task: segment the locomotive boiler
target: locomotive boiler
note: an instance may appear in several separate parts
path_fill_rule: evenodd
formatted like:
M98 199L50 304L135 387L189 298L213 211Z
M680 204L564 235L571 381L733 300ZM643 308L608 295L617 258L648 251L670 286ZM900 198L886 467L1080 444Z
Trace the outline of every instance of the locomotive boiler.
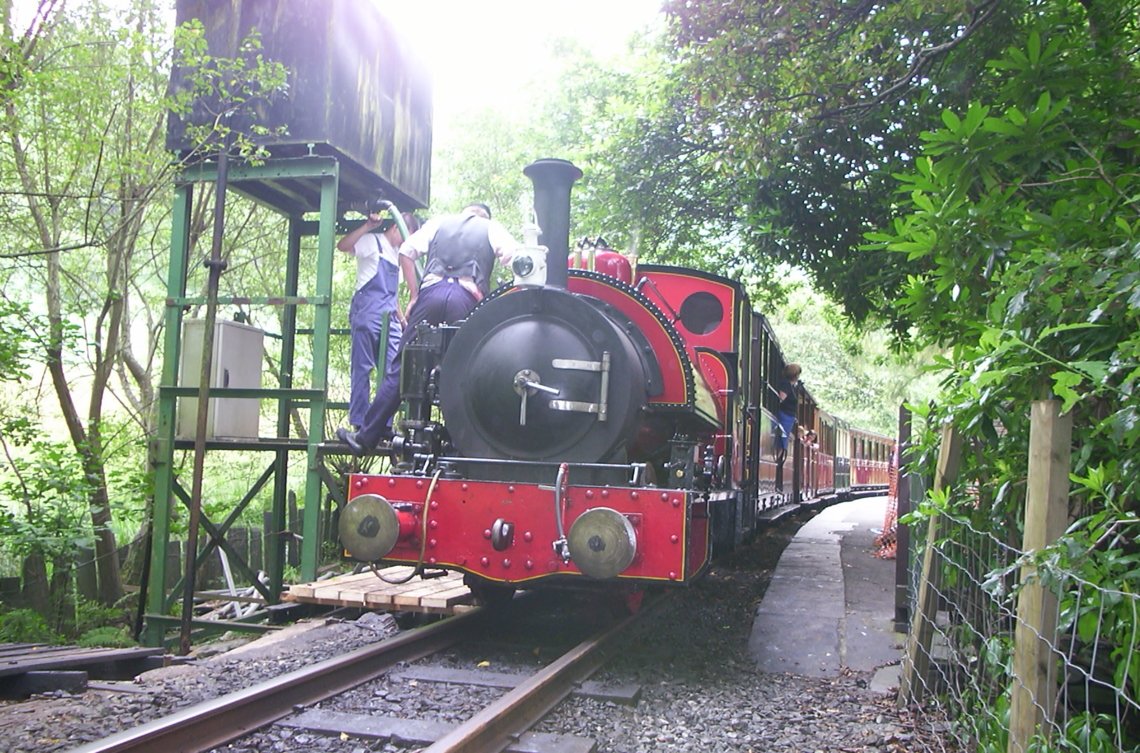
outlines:
M406 406L387 472L350 475L348 503L340 513L339 530L343 547L354 559L460 570L477 593L508 593L517 586L606 584L636 595L647 584L686 584L704 573L715 555L739 543L756 526L764 509L794 500L798 464L777 457L773 397L766 376L784 367L781 352L763 316L752 310L742 285L719 275L678 267L630 264L627 258L607 249L590 253L591 264L576 263L569 254L570 189L582 173L568 161L549 159L533 163L523 171L535 185L535 212L546 251L544 284L535 284L535 254L521 253L515 260L516 283L491 292L459 326L419 326L404 352L400 390ZM822 432L827 416L805 401ZM831 447L831 464L842 451Z

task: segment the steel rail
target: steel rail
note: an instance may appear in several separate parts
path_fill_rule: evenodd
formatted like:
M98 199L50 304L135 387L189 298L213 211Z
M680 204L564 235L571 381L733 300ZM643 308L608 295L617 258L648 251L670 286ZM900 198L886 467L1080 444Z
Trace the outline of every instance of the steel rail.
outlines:
M240 691L198 704L170 715L74 749L71 753L112 753L161 750L197 753L215 748L287 715L297 706L310 705L377 677L398 662L411 661L434 653L458 642L469 629L484 618L483 609L476 609L430 625L281 676Z
M561 657L422 751L421 753L500 753L543 717L610 658L608 652L615 640L641 619L659 610L670 599L671 591L645 605L636 613L579 644Z

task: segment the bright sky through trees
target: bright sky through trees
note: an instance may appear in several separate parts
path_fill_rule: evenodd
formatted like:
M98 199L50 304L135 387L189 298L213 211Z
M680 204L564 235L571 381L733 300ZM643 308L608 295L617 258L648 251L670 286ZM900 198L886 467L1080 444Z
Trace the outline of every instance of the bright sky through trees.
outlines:
M437 118L444 118L458 111L487 104L512 109L523 109L522 85L553 65L549 40L561 37L573 39L594 54L604 58L623 50L630 35L661 24L660 0L486 0L480 3L464 3L453 0L422 0L412 3L377 0L386 13L403 30L432 72Z

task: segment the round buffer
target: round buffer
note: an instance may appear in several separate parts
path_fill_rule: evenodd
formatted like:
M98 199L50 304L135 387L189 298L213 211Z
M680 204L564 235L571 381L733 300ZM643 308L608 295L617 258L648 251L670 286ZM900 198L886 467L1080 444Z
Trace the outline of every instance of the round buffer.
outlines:
M568 537L568 543L571 559L582 573L596 579L615 578L631 564L636 553L637 544L636 533L631 523L624 515L610 508L594 508L583 513L572 524Z
M340 513L338 532L343 546L353 558L361 561L372 562L380 559L390 552L395 545L399 535L399 522L396 512L387 500L379 495L368 493L353 498Z

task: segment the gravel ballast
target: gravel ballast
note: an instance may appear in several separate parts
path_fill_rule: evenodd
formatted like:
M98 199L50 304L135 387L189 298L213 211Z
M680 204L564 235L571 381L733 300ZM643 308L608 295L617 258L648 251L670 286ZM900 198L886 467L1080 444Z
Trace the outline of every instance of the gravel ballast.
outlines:
M921 726L907 711L895 709L893 695L871 692L869 674L845 671L832 679L760 674L746 649L752 620L780 553L796 527L791 521L768 529L690 588L679 590L665 614L645 623L622 646L617 659L593 679L617 685L639 684L643 689L639 702L632 706L577 697L565 700L534 729L538 732L579 735L597 740L598 750L631 753L654 751L755 751L860 752L945 751L953 748L936 733ZM91 690L79 696L44 696L0 705L0 747L12 753L49 753L68 750L183 708L383 639L399 630L390 615L367 614L352 622L318 621L300 625L191 665L171 667L145 674L119 692ZM383 677L320 705L324 709L456 722L469 716L504 691ZM410 749L387 741L325 735L274 726L222 748L228 751L406 751ZM478 656L460 656L449 661L475 670ZM488 671L504 671L495 661Z

